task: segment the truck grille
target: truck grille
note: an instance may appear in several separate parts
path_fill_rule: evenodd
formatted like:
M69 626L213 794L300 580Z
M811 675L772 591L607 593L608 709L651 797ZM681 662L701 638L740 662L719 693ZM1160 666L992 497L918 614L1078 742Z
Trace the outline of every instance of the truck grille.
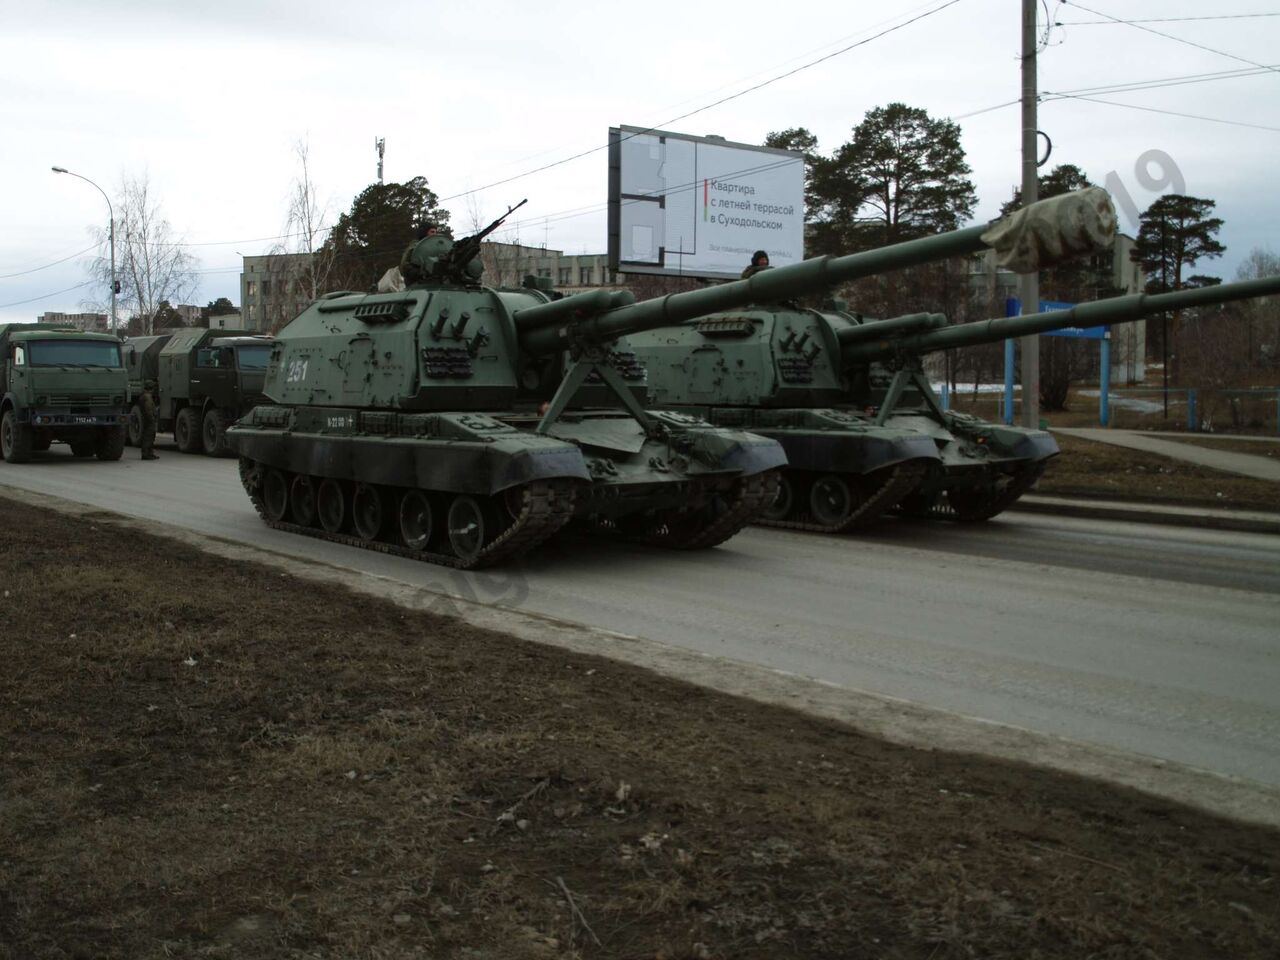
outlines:
M50 395L48 401L51 406L105 406L111 404L111 396L106 394L65 394L61 395Z

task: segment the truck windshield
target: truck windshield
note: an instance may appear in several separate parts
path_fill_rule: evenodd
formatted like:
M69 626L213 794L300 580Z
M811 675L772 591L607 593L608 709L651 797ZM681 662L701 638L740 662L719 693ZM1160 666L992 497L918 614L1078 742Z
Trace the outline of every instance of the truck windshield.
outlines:
M81 340L66 338L28 341L29 364L36 367L69 366L118 368L122 366L119 344L103 340Z
M250 345L237 347L238 367L242 370L264 370L268 368L271 349L271 345Z

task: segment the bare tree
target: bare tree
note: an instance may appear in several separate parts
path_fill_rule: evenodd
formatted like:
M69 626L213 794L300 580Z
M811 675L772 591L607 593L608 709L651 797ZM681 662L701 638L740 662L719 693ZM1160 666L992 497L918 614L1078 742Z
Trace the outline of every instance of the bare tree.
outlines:
M328 204L319 202L317 186L311 176L308 142L299 139L293 146L298 165L288 196L282 241L267 251L272 258L265 279L271 290L266 309L275 308L275 314L264 318L271 329L276 330L312 302L328 291L335 261L334 251L324 245L324 240L330 228Z
M198 287L197 260L191 255L162 214L159 202L151 192L148 174L125 176L116 199L116 276L120 283L117 309L131 313L142 331L149 334L153 331L155 318L162 302L181 303L189 299ZM110 260L106 255L109 238L106 230L96 230L102 253L90 263L89 269L93 279L109 291L112 280ZM90 308L102 309L101 303L85 303Z

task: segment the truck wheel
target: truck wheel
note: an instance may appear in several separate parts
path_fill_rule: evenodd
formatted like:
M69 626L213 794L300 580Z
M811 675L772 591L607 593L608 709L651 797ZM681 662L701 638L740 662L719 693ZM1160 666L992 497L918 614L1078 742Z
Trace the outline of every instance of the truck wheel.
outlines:
M18 423L14 410L5 412L0 420L0 452L7 463L27 463L31 458L33 438L31 426Z
M134 403L129 412L128 419L126 443L130 446L140 446L142 429L142 416L140 406Z
M202 434L204 451L208 456L219 457L225 456L228 451L225 434L227 424L225 416L222 411L212 407L204 416Z
M96 443L95 452L98 459L102 461L115 461L121 459L125 447L126 429L124 425L103 428Z
M189 406L181 409L178 414L174 426L174 435L179 451L186 453L198 453L202 447L199 415L197 410Z
M68 442L73 455L78 458L87 458L95 455L97 448L97 441L90 439L82 439Z

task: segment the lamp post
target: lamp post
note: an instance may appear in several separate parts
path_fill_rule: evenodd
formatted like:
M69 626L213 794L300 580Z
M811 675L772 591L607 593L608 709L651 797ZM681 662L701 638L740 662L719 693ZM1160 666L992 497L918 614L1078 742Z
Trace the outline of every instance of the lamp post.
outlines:
M116 303L118 284L116 273L114 225L114 213L110 199L98 184L88 178L58 166L52 166L52 172L71 175L91 184L102 194L107 203L109 211L109 229L111 276L111 293L110 326L113 332L117 331Z

